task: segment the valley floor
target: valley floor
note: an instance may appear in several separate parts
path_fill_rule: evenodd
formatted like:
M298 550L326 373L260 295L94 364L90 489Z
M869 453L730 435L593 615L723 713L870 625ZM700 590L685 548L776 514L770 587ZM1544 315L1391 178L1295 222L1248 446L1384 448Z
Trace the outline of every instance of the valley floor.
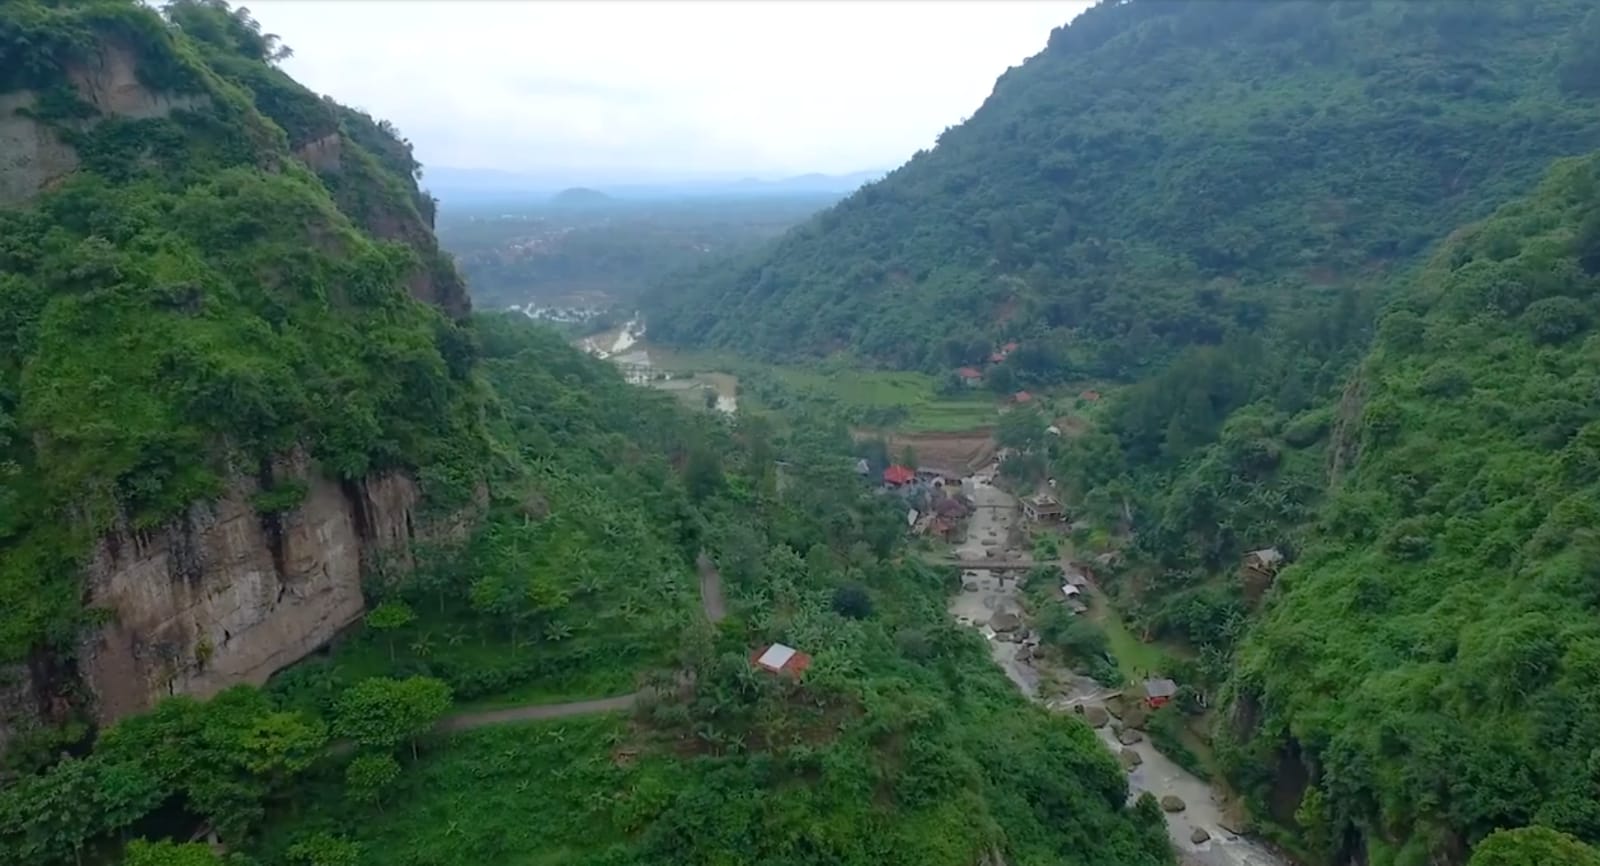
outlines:
M1228 828L1239 825L1226 814L1231 805L1229 795L1176 764L1137 731L1125 737L1133 742L1124 744L1109 718L1122 713L1106 712L1096 733L1112 754L1136 753L1139 761L1128 772L1130 800L1147 791L1158 798L1175 796L1183 800L1183 810L1164 812L1171 841L1184 866L1288 866L1291 860ZM998 635L990 638L993 659L1022 693L1056 711L1084 713L1091 707L1104 711L1115 711L1122 688L1106 688L1089 677L1053 669L1022 644ZM1031 556L1020 543L1020 506L1015 496L992 483L994 467L964 479L964 489L978 506L968 528L967 542L954 551L959 560L969 562L989 557L1009 561ZM949 611L959 624L982 629L998 614L1026 615L1020 595L1022 573L975 568L964 571L962 591L950 598ZM1046 679L1062 685L1062 696L1041 697L1041 682Z

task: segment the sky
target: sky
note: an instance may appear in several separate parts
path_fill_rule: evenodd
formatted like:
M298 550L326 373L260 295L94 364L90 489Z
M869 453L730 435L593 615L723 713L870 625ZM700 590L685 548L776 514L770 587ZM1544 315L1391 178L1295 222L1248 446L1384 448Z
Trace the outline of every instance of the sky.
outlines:
M702 177L775 177L894 168L973 112L989 94L998 75L1044 48L1050 32L1090 5L1086 0L889 0L882 2L831 0L724 0L720 2L394 0L242 0L265 32L277 34L295 53L282 67L307 86L394 123L413 143L423 166L499 170L593 182L643 182Z

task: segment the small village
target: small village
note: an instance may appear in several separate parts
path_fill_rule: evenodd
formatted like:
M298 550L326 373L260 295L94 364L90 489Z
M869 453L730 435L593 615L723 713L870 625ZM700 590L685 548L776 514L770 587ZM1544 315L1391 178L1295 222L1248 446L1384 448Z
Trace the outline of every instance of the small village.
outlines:
M905 504L906 526L930 562L959 567L961 584L948 605L956 623L976 630L990 646L995 664L1031 699L1055 711L1073 713L1091 727L1128 774L1131 797L1148 790L1160 802L1174 845L1194 864L1280 863L1244 834L1247 828L1237 801L1159 750L1149 727L1159 711L1183 699L1204 708L1207 698L1163 670L1142 670L1139 677L1108 686L1046 650L1039 623L1050 617L1040 600L1075 618L1115 617L1098 583L1122 564L1115 548L1077 557L1071 552L1071 532L1087 527L1054 492L1048 480L1039 490L1014 492L998 475L1002 452L980 468L961 469L892 463L879 467L862 457L853 470L882 495L897 497ZM1248 553L1239 565L1245 585L1263 592L1286 561L1279 549L1265 548ZM778 675L796 676L809 661L803 653L777 644L752 657L757 666ZM1053 559L1036 558L1033 541L1043 537L1058 555ZM1050 582L1045 590L1030 585L1044 579Z

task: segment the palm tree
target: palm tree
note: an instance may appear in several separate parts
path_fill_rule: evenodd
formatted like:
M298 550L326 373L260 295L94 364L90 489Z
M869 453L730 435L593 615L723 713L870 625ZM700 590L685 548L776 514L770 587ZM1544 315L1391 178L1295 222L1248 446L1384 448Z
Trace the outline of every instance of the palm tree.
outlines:
M433 639L431 633L427 632L422 632L410 645L411 651L420 658L427 658L431 655L433 647Z

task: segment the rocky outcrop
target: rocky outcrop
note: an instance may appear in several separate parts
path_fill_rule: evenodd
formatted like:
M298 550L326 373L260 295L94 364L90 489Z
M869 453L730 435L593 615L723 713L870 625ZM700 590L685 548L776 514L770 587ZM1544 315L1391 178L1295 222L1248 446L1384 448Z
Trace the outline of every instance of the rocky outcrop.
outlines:
M261 513L251 502L261 488L257 480L241 475L217 501L194 504L172 522L148 531L122 526L104 536L94 550L85 583L89 606L106 611L109 621L82 640L78 655L80 674L93 699L95 717L103 723L147 708L164 695L208 696L237 683L258 683L329 641L363 613L362 575L380 562L403 569L410 567L419 499L415 483L396 473L344 485L310 471L302 458L274 468L274 483L304 484L305 495L297 507L278 513Z
M103 115L134 119L167 118L174 110L189 109L205 105L209 98L202 94L181 94L152 92L138 77L136 55L129 47L112 43L100 45L86 62L75 65L67 70L68 79L80 97Z
M79 168L78 154L63 139L57 126L36 116L37 96L29 90L0 94L0 207L23 204ZM67 70L67 78L78 98L105 116L139 119L165 117L177 110L205 105L207 96L152 92L137 78L135 54L125 46L107 44ZM94 120L73 122L84 125Z
M319 173L337 174L342 171L343 136L336 131L321 138L310 141L295 151L296 156L312 170Z
M25 202L79 168L78 154L60 138L54 130L34 118L31 113L36 101L34 93L23 91L0 95L0 206L12 206Z

